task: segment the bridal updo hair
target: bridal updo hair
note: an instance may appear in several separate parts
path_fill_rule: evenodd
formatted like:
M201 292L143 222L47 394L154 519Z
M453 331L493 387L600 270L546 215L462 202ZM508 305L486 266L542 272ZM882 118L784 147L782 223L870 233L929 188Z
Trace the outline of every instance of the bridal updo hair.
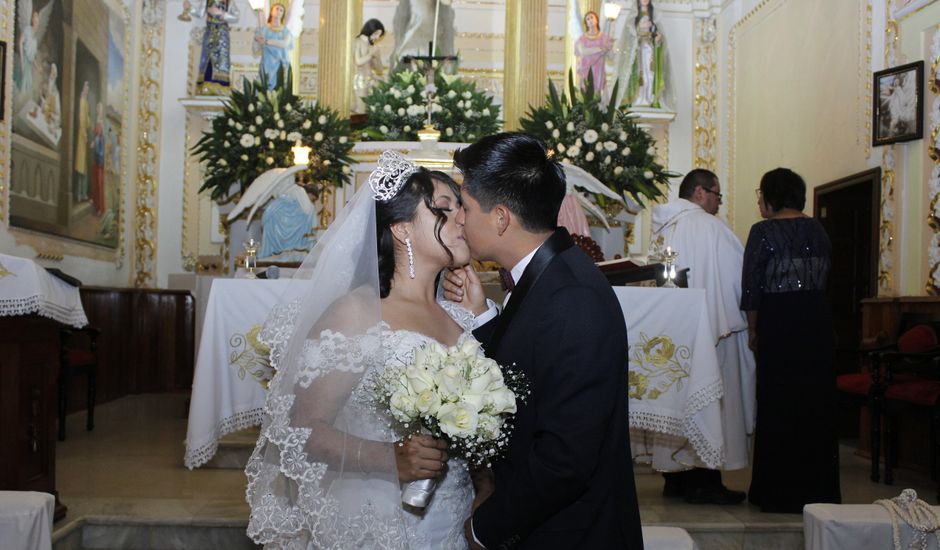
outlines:
M390 291L395 272L395 239L391 229L394 224L413 221L416 217L419 200L438 218L435 225L435 238L451 260L455 257L441 239L440 232L447 220L447 213L433 205L434 180L447 184L459 198L459 188L454 180L442 172L430 171L420 166L419 170L410 176L396 195L390 201L376 201L376 224L379 282L381 299L387 297Z

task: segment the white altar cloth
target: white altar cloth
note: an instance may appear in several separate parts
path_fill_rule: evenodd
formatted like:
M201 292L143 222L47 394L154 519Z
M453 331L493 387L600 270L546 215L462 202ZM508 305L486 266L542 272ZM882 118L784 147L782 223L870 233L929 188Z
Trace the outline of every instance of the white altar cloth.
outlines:
M706 307L704 289L677 289L630 287L614 287L626 320L630 350L629 411L633 457L637 462L650 463L657 471L677 471L703 465L712 468L720 468L724 461L723 436L720 408L722 382Z
M70 285L48 273L44 268L30 259L0 254L0 316L14 316L32 314L37 314L77 328L85 326L88 322L81 303L79 289Z
M50 550L52 546L51 536L54 512L55 498L49 493L26 491L0 491L0 548L23 550Z
M805 550L889 550L893 548L893 533L890 515L884 507L875 504L865 505L810 504L805 506L803 512ZM902 548L909 548L912 540L912 528L899 519L899 527L901 532L900 541ZM927 550L938 550L937 536L929 535L927 546ZM940 507L934 506L935 511L940 512Z
M262 380L270 377L266 348L258 342L257 336L268 314L287 285L288 280L258 280L217 278L212 280L196 363L188 423L184 464L190 469L198 467L209 461L216 452L221 436L261 424L266 389Z

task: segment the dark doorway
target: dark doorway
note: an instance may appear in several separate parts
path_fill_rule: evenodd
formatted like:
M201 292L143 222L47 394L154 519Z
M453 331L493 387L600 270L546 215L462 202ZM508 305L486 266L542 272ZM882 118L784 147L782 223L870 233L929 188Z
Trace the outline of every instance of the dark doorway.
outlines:
M859 349L861 336L861 300L875 296L877 287L878 229L880 223L881 169L876 168L814 188L814 216L823 224L832 244L829 296L832 307L837 350ZM859 372L859 355L851 353L836 353L836 372L840 374ZM846 436L858 432L858 412L853 418L840 419L840 432Z

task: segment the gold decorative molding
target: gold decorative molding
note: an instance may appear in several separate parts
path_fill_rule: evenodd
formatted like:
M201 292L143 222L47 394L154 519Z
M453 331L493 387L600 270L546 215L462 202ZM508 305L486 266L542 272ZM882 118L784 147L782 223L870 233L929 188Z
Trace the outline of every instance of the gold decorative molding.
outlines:
M882 181L879 234L878 295L881 296L893 294L895 289L894 267L895 253L893 245L895 229L894 225L895 209L896 158L897 146L893 145L882 146ZM900 27L897 21L891 18L895 4L894 0L888 0L885 4L885 14L886 18L885 37L884 67L892 67L896 65L900 47Z
M141 10L142 24L141 31L138 128L135 222L135 274L134 283L136 287L147 287L155 284L157 232L157 186L159 166L159 143L160 133L162 66L162 53L164 42L164 15L166 11L166 0L144 0Z
M717 50L717 18L712 16L707 18L696 17L694 21L695 51L694 65L693 140L693 167L707 169L717 173L717 129L718 125L717 108L718 87Z
M531 106L536 107L542 105L545 99L546 77L546 49L547 3L543 0L514 0L506 3L506 37L504 56L504 69L505 73L503 102L504 126L506 130L518 129L519 120Z
M64 260L64 254L60 253L56 253L44 251L41 251L36 253L35 259L39 260L48 261L60 262Z
M0 32L7 42L6 58L3 62L4 72L2 80L3 86L3 103L1 107L4 113L9 113L0 124L0 224L8 224L8 210L10 202L9 193L9 186L10 172L8 162L11 157L12 111L12 88L13 80L12 75L14 43L13 34L14 17L13 0L4 0L0 6L0 17L2 21Z
M859 33L860 31L859 41L864 54L863 61L859 63L858 74L861 90L857 100L859 116L857 138L859 143L864 149L866 158L871 158L872 122L872 80L871 76L872 56L872 35L873 13L872 0L868 0L860 9L864 10L864 14L860 18Z
M929 137L927 141L928 156L931 161L932 167L927 178L926 201L928 205L926 220L928 228L929 242L927 252L925 292L930 295L940 295L940 144L937 139L940 135L940 75L937 68L940 63L940 24L933 28L932 34L927 35L929 42L927 46L929 54L927 61L930 65L927 81L930 92L927 97L933 96L933 101L927 103L929 112L928 123Z

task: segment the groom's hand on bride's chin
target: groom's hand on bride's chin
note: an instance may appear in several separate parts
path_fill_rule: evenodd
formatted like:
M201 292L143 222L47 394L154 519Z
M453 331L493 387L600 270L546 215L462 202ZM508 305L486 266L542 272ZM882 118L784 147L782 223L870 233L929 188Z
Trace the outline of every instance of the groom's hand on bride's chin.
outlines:
M475 315L480 315L488 310L487 304L481 281L471 265L467 265L462 267L449 269L444 272L444 279L442 283L445 298L456 303L460 303Z
M464 287L466 276L463 267L459 268L450 268L444 271L444 277L442 283L445 299L453 302L460 303L463 301L464 293Z

